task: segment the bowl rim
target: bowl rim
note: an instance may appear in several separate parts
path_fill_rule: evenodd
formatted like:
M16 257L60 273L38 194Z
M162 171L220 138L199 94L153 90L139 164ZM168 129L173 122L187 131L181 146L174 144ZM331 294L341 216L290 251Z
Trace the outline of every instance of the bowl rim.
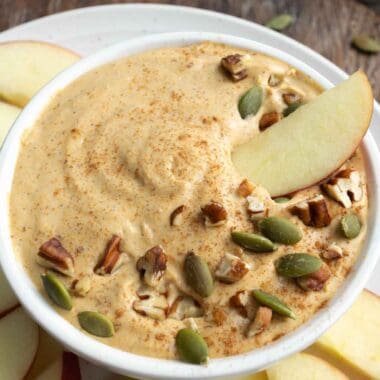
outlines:
M5 275L23 306L39 324L53 336L71 350L84 358L120 373L137 377L167 379L214 378L238 375L260 370L289 355L303 349L311 344L347 310L364 287L377 261L377 247L376 236L380 236L380 227L379 218L380 212L379 191L380 175L380 156L376 145L369 131L363 141L367 169L369 194L371 205L368 220L367 238L354 268L328 305L295 330L276 341L256 350L241 354L212 360L207 366L196 366L177 361L153 358L122 351L107 345L87 335L72 325L56 312L49 303L36 289L18 261L12 247L9 218L9 198L23 130L30 128L42 111L56 93L80 76L94 68L123 57L158 48L178 46L209 40L247 49L273 56L288 63L307 74L325 88L332 88L332 83L303 62L280 50L258 42L235 36L201 32L179 32L144 36L112 45L83 59L64 71L42 88L23 110L8 133L0 154L0 219L4 221L0 233L0 263Z

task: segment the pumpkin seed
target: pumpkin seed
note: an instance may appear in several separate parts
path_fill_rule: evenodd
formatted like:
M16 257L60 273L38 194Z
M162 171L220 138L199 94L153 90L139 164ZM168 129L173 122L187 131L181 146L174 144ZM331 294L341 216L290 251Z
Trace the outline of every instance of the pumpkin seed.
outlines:
M277 197L279 198L275 198L274 200L276 203L280 203L280 204L289 202L290 200L290 198L284 197Z
M235 231L231 233L232 240L237 244L251 251L259 253L266 252L271 252L275 250L275 246L272 241L263 236L258 235L253 233L243 232L239 232Z
M295 244L302 239L302 234L299 228L294 224L288 220L284 218L278 217L268 217L259 221L258 225L262 233L273 242L289 245Z
M114 326L112 322L105 316L97 312L91 311L85 311L78 314L78 320L80 325L84 330L93 335L100 337L110 337L114 335Z
M205 341L199 333L190 328L184 328L179 330L176 336L176 344L177 350L181 359L187 362L195 364L202 364L208 362L208 347Z
M251 115L255 115L258 111L261 106L263 98L263 91L261 87L257 85L255 85L244 94L240 99L238 105L238 109L240 114L243 119Z
M377 40L367 35L363 34L362 34L354 37L353 36L352 42L353 46L357 48L359 50L366 53L378 53L380 50L380 41Z
M349 214L344 216L341 220L340 224L342 232L345 237L349 239L352 239L358 236L360 232L361 228L361 223L357 215L355 214Z
M278 314L294 319L295 319L295 315L293 311L284 303L278 298L275 296L265 292L258 289L254 290L253 291L253 295L257 302L263 305L268 307Z
M281 275L285 277L294 278L303 276L308 274L313 273L320 269L322 265L322 260L318 257L309 254L303 253L291 253L283 256L276 260L275 265L277 272Z
M300 107L300 106L304 104L300 102L295 102L291 104L287 106L287 107L283 112L283 116L286 117L292 113Z
M292 15L288 14L283 14L276 16L270 20L265 24L268 27L277 31L281 31L285 29L294 23L295 19Z
M49 273L50 274L45 274L41 276L41 279L45 290L51 300L58 306L66 310L72 310L72 299L66 287L63 283L58 277L54 275Z
M203 297L207 297L213 292L214 282L211 273L207 264L200 256L196 255L191 251L185 258L184 266L185 278L188 285L198 294Z

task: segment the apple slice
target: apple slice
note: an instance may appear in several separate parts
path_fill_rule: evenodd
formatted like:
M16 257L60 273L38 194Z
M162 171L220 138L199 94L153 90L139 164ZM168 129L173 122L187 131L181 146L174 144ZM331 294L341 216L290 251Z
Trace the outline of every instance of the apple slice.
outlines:
M74 354L70 352L63 352L58 359L53 362L39 375L34 380L81 380L81 374L80 370L78 357Z
M233 378L236 380L268 380L268 378L265 371L261 371L263 372L259 372L252 374L240 377Z
M264 186L273 197L288 194L315 184L329 176L343 164L353 153L362 139L369 126L373 108L373 99L371 87L366 76L362 71L358 71L349 78L333 88L323 93L288 116L264 131L246 143L236 147L232 155L232 159L238 171L253 182Z
M18 306L19 304L18 300L13 291L9 285L2 271L0 269L0 318L1 318L10 312ZM1 342L1 338L0 336L0 340Z
M312 355L303 353L298 353L287 358L281 361L267 370L267 375L269 380L343 380L349 380L345 374L325 361Z
M39 329L37 325L26 313L20 306L0 320L0 380L7 380L24 379L33 362L38 348L39 340Z
M371 378L380 379L380 297L366 290L364 290L349 311L331 328L317 341L317 345L332 355L342 360L356 368Z
M18 106L23 107L38 90L60 72L67 67L78 60L79 56L75 53L59 46L44 42L36 41L13 41L0 44L0 97L8 102Z
M17 117L21 110L17 107L10 105L0 101L0 148L1 146L3 141L9 129L10 128Z

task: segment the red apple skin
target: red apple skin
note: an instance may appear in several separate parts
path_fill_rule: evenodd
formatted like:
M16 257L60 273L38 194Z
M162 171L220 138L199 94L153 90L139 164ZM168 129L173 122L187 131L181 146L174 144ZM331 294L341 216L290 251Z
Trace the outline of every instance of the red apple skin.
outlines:
M78 356L71 352L64 351L62 355L62 369L61 380L82 380L81 373L79 364L79 360Z
M7 309L0 312L0 319L4 317L10 313L12 312L19 307L20 307L20 304L18 303L13 306Z

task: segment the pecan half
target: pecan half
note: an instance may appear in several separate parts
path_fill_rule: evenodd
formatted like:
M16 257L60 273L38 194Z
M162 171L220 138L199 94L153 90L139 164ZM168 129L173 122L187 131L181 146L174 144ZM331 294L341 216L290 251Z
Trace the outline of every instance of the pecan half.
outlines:
M263 131L274 124L280 120L280 114L276 112L268 112L270 113L263 114L259 122L259 130L262 131Z
M137 295L139 298L139 300L135 300L132 305L133 310L142 315L147 316L153 319L159 320L163 320L166 318L166 314L168 307L167 301L165 297L154 290L146 287L142 287L137 291Z
M317 195L317 196L307 201L303 201L295 205L291 210L292 213L300 218L305 225L320 228L328 226L331 222L331 219L326 201L322 195Z
M300 277L296 279L297 284L304 290L309 291L319 291L323 289L325 284L330 277L331 276L331 272L327 264L324 263L319 270L315 272L305 276Z
M221 61L221 66L230 74L231 78L235 81L239 81L247 77L248 74L247 69L247 64L250 59L250 55L233 54L222 58Z
M185 207L186 206L182 205L178 207L171 213L170 218L170 225L173 226L179 226L183 221L183 213L185 209Z
M74 276L74 260L72 256L62 245L60 241L56 238L52 238L40 246L37 258L37 263L45 268L52 269L63 274L67 276Z
M121 238L114 234L108 243L103 256L101 260L98 264L95 269L95 273L102 275L112 274L123 265L126 259L126 256L121 254L120 250L120 246Z
M162 247L158 245L153 247L146 252L143 256L139 258L136 264L136 268L140 273L146 284L153 287L157 286L164 273L166 269L167 262L167 258Z
M352 207L352 202L361 200L363 195L363 191L359 172L352 168L348 168L340 171L332 178L326 183L322 185L323 190L333 199L341 204L343 207L348 208Z
M341 258L343 255L343 250L340 246L333 242L321 253L322 257L327 260L333 260Z
M244 277L248 273L251 268L251 266L243 260L236 256L229 253L226 253L220 262L215 272L215 276L219 281L227 283L233 283L238 281Z
M227 212L223 205L217 202L212 201L207 204L201 208L201 210L205 218L205 225L209 227L214 227L219 226L225 223L227 219Z
M245 197L249 196L253 191L254 190L254 186L251 182L246 179L244 179L240 184L237 190L237 192L240 196Z
M284 101L287 105L290 105L299 102L301 100L301 96L299 94L293 93L286 93L282 95L282 97Z
M255 317L251 323L249 325L246 331L246 336L248 337L252 337L261 333L266 329L268 328L271 322L272 318L272 310L269 308L264 306L260 306L257 310Z

